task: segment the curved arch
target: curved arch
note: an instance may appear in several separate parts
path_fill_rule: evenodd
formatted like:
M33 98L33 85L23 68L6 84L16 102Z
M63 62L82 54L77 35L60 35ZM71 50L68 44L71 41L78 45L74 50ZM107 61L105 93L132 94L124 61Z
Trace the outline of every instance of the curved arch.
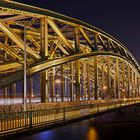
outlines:
M59 13L54 12L50 10L45 9L33 6L25 5L27 4L22 4L17 2L9 1L4 1L4 0L0 2L1 4L1 6L0 7L14 9L21 11L23 11L28 12L33 14L42 16L46 16L56 19L62 20L64 22L68 22L74 24L76 26L81 26L83 28L94 31L95 32L97 32L102 35L110 39L116 43L128 53L129 56L130 54L133 63L135 63L133 64L137 66L136 67L140 72L140 68L139 65L137 61L133 55L131 53L122 43L112 36L105 32L89 24L84 22L71 17L66 16Z
M75 75L77 82L77 89L76 93L79 99L80 89L80 82L82 67L83 66L79 66L85 63L80 61L87 59L91 62L95 62L92 66L93 75L95 76L92 82L92 84L94 83L95 92L93 93L97 94L98 83L97 78L99 76L100 82L100 89L102 88L101 83L102 74L106 75L106 82L109 90L111 84L110 81L115 83L113 89L116 90L116 95L117 93L118 87L114 87L120 85L121 91L130 82L129 78L133 80L133 84L130 84L132 89L131 93L133 96L134 87L137 86L135 92L139 97L139 88L138 84L140 80L140 68L138 63L134 57L128 49L121 43L116 39L110 35L103 31L97 28L82 21L48 10L15 2L2 0L0 3L1 11L4 12L9 12L14 15L4 19L0 19L0 28L3 32L3 36L8 35L5 39L5 43L13 44L9 48L4 46L4 40L0 45L7 55L11 52L10 54L8 64L6 56L2 62L1 67L5 66L1 71L3 70L3 74L7 73L0 80L0 88L8 86L23 79L23 54L24 42L22 36L23 27L27 27L27 37L25 37L27 40L27 54L28 76L32 76L37 73L41 73L41 81L44 89L46 82L46 74L45 70L49 70L53 67L57 67L63 81L63 65L69 65L69 73L70 71L70 62L75 63ZM90 77L88 73L89 69L87 69L85 78L88 77L88 79L91 83ZM15 28L8 27L7 25L8 20ZM8 72L12 69L15 69L15 72ZM8 66L11 63L12 68L8 67ZM45 89L44 92L44 96L46 96ZM97 74L99 69L100 75ZM30 22L29 26L28 26L27 22ZM20 25L20 29L16 27ZM8 42L8 38L12 40ZM99 59L99 66L98 63L98 57ZM17 61L14 64L13 61ZM128 76L126 78L125 74ZM113 71L110 69L113 68ZM120 76L120 79L117 77ZM130 90L130 87L127 88ZM88 86L90 87L90 83Z
M82 58L86 58L96 56L108 56L117 57L122 59L126 61L131 65L134 65L131 62L124 57L117 54L115 54L107 52L102 53L100 52L91 52L93 53L85 54L80 54L71 56L64 58L53 60L47 61L43 61L39 63L38 63L30 68L28 70L28 76L31 75L33 75L42 71L49 69L49 68L64 64L69 62L77 60ZM0 88L2 88L8 86L13 83L17 82L21 80L23 80L23 70L16 72L5 76L0 79ZM136 68L135 70L139 73L139 70L138 72Z

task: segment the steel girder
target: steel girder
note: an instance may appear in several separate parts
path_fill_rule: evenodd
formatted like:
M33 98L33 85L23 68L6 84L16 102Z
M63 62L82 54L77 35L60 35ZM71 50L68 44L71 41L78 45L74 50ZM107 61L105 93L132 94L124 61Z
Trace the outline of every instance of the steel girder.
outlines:
M80 54L69 56L67 57L54 60L49 60L43 61L29 68L28 69L27 75L30 76L28 75L33 75L42 71L49 69L49 68L57 66L63 64L73 61L83 58L87 58L95 56L110 56L122 59L123 60L124 60L132 66L133 66L132 64L123 57L119 55L110 53L108 52L101 53L99 52L94 52L85 54ZM16 72L15 72L11 74L9 74L1 78L0 79L0 88L2 88L18 81L23 80L23 70L21 70ZM136 72L136 69L135 70Z
M6 75L0 78L0 89L23 79L23 50L24 46L23 37L24 27L28 28L27 29L27 53L28 77L48 69L54 67L83 58L85 59L92 60L95 56L104 58L105 57L111 57L110 62L99 58L99 64L97 68L100 72L95 74L97 77L105 74L106 78L103 80L110 82L114 82L116 87L113 91L117 93L117 87L122 86L123 90L126 85L130 85L129 81L133 79L134 83L136 83L140 77L139 73L140 69L139 65L133 56L126 47L113 37L97 28L90 25L79 20L62 15L54 12L36 7L26 5L14 2L1 0L0 3L0 27L2 32L0 32L0 54L3 59L0 59L0 71L1 75L6 74ZM42 55L44 47L47 47L48 54ZM46 22L45 27L41 27L43 18ZM95 86L97 86L94 91L98 90L98 81L96 81ZM44 37L47 31L47 40L44 41ZM110 78L107 76L108 74L112 77L115 75L115 78ZM102 64L104 64L103 73L102 72ZM126 69L127 65L129 65L129 70ZM126 77L127 73L132 76ZM117 82L121 79L123 79L122 82ZM110 87L111 83L108 83L108 87ZM119 63L117 63L117 59L119 59ZM101 80L99 80L100 86L101 84ZM116 69L116 66L121 69ZM42 40L44 44L42 47ZM137 78L132 78L135 77L134 72ZM134 89L134 86L131 87Z

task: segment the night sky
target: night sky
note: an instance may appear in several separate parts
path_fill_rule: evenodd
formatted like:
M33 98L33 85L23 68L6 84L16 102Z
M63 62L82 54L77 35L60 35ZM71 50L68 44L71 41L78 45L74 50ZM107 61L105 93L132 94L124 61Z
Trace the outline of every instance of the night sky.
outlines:
M108 33L117 39L125 45L132 53L138 61L140 65L140 54L139 56L140 48L140 1L132 0L80 0L30 0L14 0L16 1L36 6L44 8L51 10L79 19L99 28L104 31Z

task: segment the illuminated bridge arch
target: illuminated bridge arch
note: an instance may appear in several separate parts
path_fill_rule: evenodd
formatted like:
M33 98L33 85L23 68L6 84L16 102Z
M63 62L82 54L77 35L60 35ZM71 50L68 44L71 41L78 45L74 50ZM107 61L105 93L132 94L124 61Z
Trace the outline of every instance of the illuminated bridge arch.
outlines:
M90 100L99 99L135 98L140 96L140 69L139 65L129 50L122 44L112 36L95 27L76 19L72 18L47 10L14 2L1 1L0 4L0 76L1 74L0 83L0 94L4 93L7 98L7 95L16 96L16 91L20 87L22 87L23 76L24 50L25 40L26 40L27 62L28 88L28 94L30 98L34 95L41 95L41 102L61 100L60 101ZM24 37L26 31L26 38Z

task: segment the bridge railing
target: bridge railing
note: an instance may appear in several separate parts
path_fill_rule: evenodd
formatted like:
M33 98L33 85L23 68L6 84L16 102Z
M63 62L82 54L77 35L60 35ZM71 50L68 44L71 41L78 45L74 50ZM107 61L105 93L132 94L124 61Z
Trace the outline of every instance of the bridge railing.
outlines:
M123 100L125 99L122 100L110 101L91 104L80 105L76 106L66 107L53 108L44 110L36 110L21 112L1 113L0 116L0 137L9 134L11 134L24 131L38 129L44 127L48 127L54 125L55 125L58 123L62 123L72 120L87 116L96 115L99 113L100 113L123 107L126 106L138 103L140 103L140 99L135 99Z

